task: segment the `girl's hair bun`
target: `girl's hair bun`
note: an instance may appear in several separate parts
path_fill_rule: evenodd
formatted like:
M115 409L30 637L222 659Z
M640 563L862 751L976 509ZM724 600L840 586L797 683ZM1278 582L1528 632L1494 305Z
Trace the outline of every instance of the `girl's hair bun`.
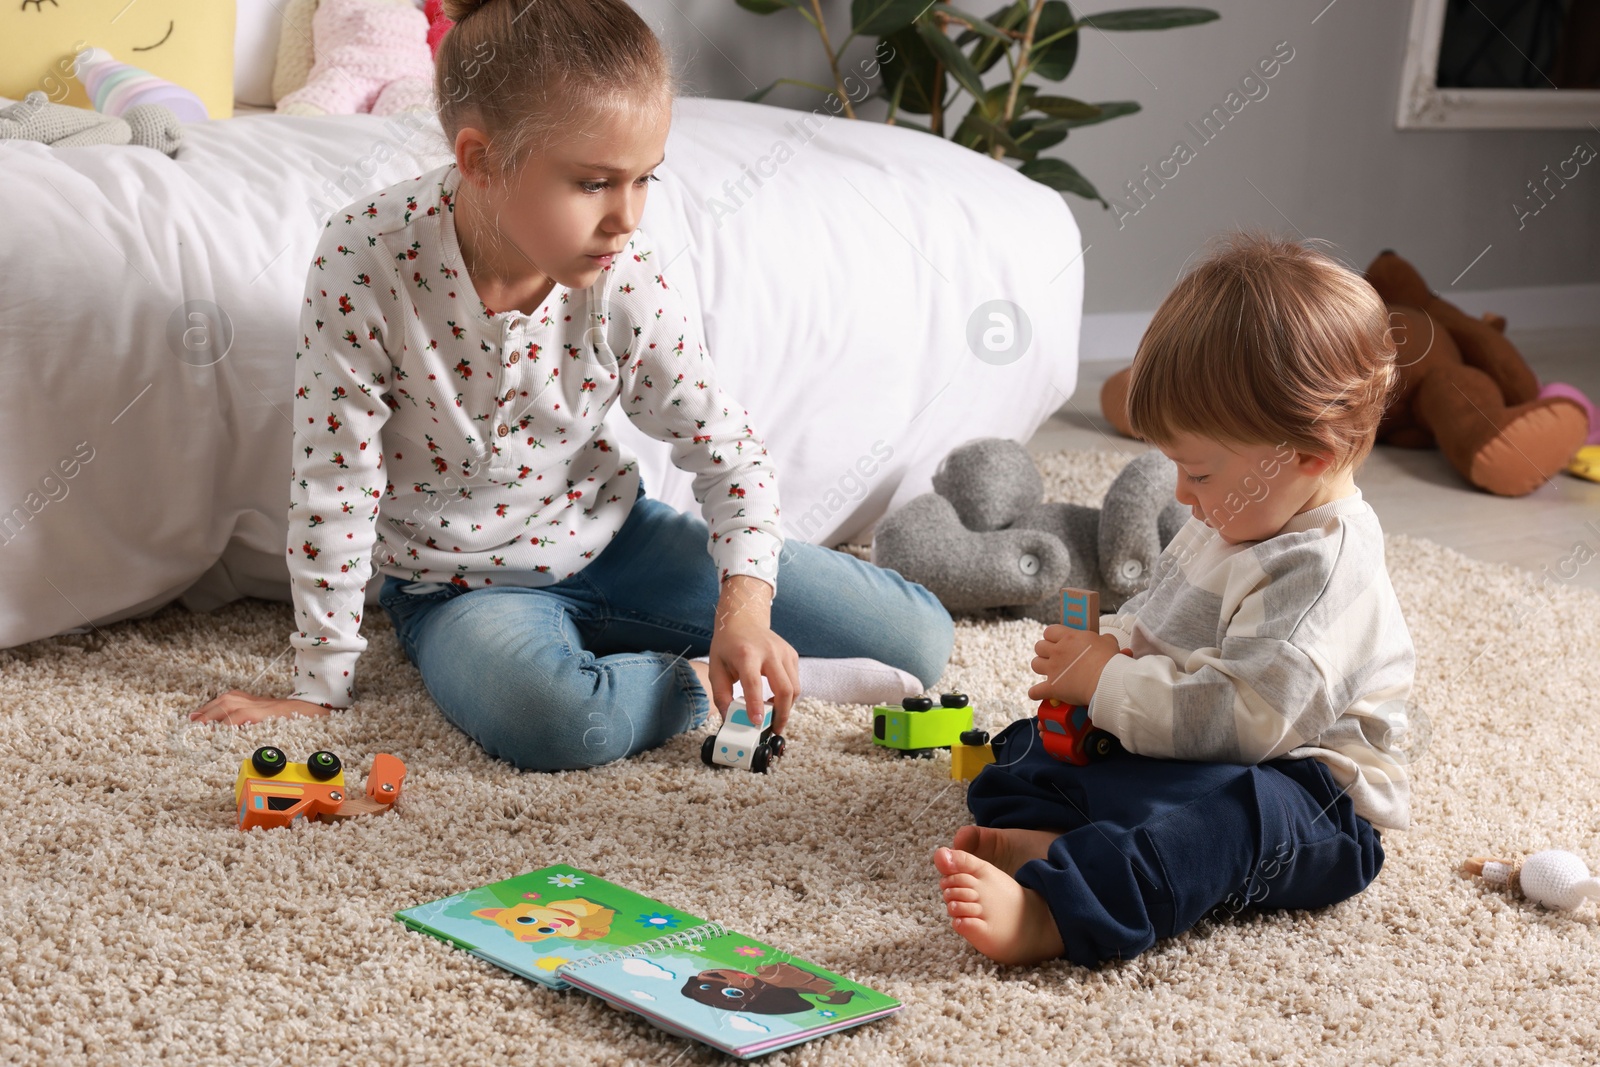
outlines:
M504 176L529 156L547 151L554 140L592 122L595 115L615 113L635 122L637 110L669 104L677 89L673 69L661 43L628 0L442 0L454 25L440 40L433 77L440 122L448 145L469 125L489 135L492 146L491 161Z
M459 22L474 12L490 3L496 2L496 0L441 0L441 5L446 16L454 22Z

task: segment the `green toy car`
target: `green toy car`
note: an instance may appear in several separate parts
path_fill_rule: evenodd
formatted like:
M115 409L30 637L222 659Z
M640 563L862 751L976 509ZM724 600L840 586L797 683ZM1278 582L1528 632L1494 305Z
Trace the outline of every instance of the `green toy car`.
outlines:
M932 699L925 697L907 698L901 705L883 705L874 707L873 738L875 744L899 751L902 756L929 758L935 749L960 744L960 734L973 728L973 710L966 695L961 693L943 693L936 707Z

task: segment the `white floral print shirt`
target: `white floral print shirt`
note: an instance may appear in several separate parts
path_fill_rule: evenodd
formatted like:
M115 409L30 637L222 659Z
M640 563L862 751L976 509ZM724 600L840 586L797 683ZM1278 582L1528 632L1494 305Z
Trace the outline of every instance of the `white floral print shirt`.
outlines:
M551 585L580 571L618 533L636 498L640 478L634 458L605 436L601 421L615 402L644 433L672 444L672 462L695 476L692 488L710 528L708 549L721 575L752 574L775 586L781 540L775 470L745 411L719 389L711 361L688 319L683 295L667 283L657 252L642 231L587 290L570 290L558 283L536 314L489 310L478 297L466 272L452 219L459 170L451 163L356 203L330 218L310 268L295 365L294 440L288 555L296 617L293 697L336 709L353 704L365 588L374 571L416 582L448 582L467 588Z

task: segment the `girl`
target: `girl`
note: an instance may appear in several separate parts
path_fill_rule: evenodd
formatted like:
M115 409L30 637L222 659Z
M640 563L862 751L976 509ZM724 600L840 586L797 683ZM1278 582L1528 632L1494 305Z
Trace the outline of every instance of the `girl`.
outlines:
M675 82L659 41L623 0L446 0L454 25L437 53L436 94L455 162L351 205L330 219L309 272L296 365L289 558L296 615L294 693L282 700L228 691L191 714L195 720L240 723L347 708L355 701L364 591L374 565L384 576L379 598L441 711L493 755L534 770L594 766L654 746L726 709L739 689L771 696L780 733L798 693L851 702L901 699L937 681L953 644L952 620L928 591L844 554L782 540L775 469L746 412L724 393L657 250L637 227L667 139ZM672 445L673 463L692 474L705 522L647 498L635 462L602 427L614 403L643 431Z

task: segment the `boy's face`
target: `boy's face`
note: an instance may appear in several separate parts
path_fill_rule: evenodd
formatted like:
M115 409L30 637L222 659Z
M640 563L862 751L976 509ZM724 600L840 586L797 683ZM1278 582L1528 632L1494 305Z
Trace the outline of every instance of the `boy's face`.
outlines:
M1231 545L1271 538L1316 495L1329 464L1326 458L1297 452L1286 443L1273 445L1226 443L1184 432L1158 448L1178 465L1176 498Z
M662 162L671 118L670 106L641 103L623 110L595 115L543 154L534 153L505 178L491 177L481 187L490 215L503 239L492 253L498 265L510 272L521 273L531 269L574 290L591 286L610 261L602 254L621 252L640 223L654 169ZM483 136L478 130L463 130L470 141ZM464 147L458 134L458 162Z

